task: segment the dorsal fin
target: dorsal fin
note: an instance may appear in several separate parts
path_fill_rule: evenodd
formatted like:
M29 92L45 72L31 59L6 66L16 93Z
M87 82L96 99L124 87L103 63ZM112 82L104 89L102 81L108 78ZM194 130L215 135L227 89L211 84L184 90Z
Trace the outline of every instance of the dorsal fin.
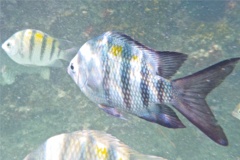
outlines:
M165 78L170 79L172 75L174 75L176 72L187 58L187 55L182 53L177 52L163 51L156 51L151 54L151 58L153 62L154 62L157 67L157 72L156 74Z
M106 32L105 35L110 35L114 37L116 37L123 41L123 43L126 43L134 47L139 50L144 54L144 58L146 58L146 62L151 65L152 70L151 70L153 74L156 74L163 77L168 79L172 77L171 76L175 74L178 69L187 58L187 55L182 53L177 52L165 51L156 51L144 45L128 36L124 34L117 32Z

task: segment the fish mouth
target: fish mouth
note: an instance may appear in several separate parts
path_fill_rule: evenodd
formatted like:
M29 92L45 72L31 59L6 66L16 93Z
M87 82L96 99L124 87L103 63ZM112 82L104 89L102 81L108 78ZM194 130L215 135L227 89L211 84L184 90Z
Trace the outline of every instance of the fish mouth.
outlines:
M6 48L5 45L6 47L6 42L2 44L1 47L7 54Z
M75 72L73 73L71 69L69 68L71 67L68 67L67 72L69 74L73 80L79 87L81 90L85 85L86 87L87 81L87 77L84 82L82 81L81 81L80 77L81 79L80 74L79 72Z
M70 71L69 67L68 65L67 72L72 78L72 75Z
M1 46L1 47L5 52L5 53L11 57L12 56L18 55L16 54L20 51L15 52L11 51L12 50L8 47L8 43L10 42L4 42Z

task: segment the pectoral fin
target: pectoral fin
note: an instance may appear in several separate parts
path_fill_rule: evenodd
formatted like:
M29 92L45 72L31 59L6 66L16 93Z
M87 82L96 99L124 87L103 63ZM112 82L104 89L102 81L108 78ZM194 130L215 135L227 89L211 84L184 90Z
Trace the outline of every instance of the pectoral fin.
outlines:
M98 91L100 86L102 85L102 79L101 70L99 66L97 66L95 61L93 60L92 59L88 65L88 73L89 73L87 85L93 90L96 91Z
M106 105L102 105L100 104L97 106L103 110L103 111L112 116L125 120L127 120L117 109Z

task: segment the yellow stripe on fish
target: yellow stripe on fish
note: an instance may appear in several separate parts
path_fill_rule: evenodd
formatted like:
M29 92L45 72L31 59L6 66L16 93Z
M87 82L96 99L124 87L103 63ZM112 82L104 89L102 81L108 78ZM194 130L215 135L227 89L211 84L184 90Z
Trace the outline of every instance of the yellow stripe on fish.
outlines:
M47 42L46 42L48 47L52 47L51 46L53 42L53 38L48 36L47 38Z
M16 63L24 65L43 66L53 66L58 67L62 66L61 63L60 59L70 61L76 52L77 52L78 48L74 47L74 45L72 42L64 40L60 40L50 36L47 34L41 31L32 29L28 29L17 32L2 44L2 47L11 59L15 61Z
M123 47L121 46L113 45L110 50L110 53L115 56L118 57L116 56L121 56L122 54Z
M137 61L138 60L138 56L137 55L133 55L132 58L132 60Z
M121 57L122 56L123 48L122 46L114 45L113 45L110 49L109 53L113 55L115 57ZM134 61L138 61L139 59L140 58L136 55L132 55L131 60Z
M42 42L44 36L43 33L37 32L39 33L35 33L34 37L35 35L35 41L38 42Z
M96 153L98 158L103 160L107 160L108 158L108 151L106 147L102 146L96 146Z

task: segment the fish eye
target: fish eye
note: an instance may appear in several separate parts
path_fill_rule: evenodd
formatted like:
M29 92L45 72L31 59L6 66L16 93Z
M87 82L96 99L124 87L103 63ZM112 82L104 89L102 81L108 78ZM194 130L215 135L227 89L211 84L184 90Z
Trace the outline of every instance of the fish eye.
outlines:
M72 62L70 67L72 71L73 69L74 71L74 67Z
M11 43L9 41L7 44L7 47L10 47L11 45Z

